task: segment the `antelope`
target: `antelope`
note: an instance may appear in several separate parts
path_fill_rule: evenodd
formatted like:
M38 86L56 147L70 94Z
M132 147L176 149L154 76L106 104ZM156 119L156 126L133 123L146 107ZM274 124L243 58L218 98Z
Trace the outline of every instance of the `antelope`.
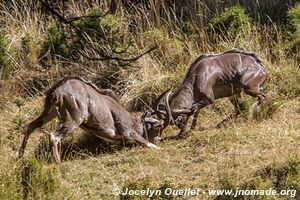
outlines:
M100 90L93 84L78 77L66 77L54 85L46 92L46 96L44 104L44 109L40 116L33 121L25 128L23 141L19 153L19 157L23 156L29 136L36 129L51 121L53 118L58 117L59 121L59 126L54 132L50 133L50 137L51 147L55 161L58 163L61 161L58 151L60 147L60 141L70 133L79 127L88 132L110 142L115 142L120 143L124 141L134 142L147 147L155 149L161 149L155 143L159 132L165 121L148 116L148 111L144 114L140 113L130 113L120 104L116 95L110 90ZM146 137L149 141L145 139Z
M192 122L191 130L193 130L197 123L197 118L201 109L211 104L217 99L226 97L230 97L236 111L238 111L238 102L242 91L251 96L258 98L251 107L250 112L251 113L261 104L263 103L266 97L264 91L268 76L267 72L260 58L254 52L248 52L236 49L234 49L220 54L206 55L201 56L193 62L186 75L182 83L176 91L170 96L166 105L156 103L156 110L155 114L164 112L171 113L169 121L177 126L180 130L178 137L186 136L186 128L190 116L194 114L194 118Z

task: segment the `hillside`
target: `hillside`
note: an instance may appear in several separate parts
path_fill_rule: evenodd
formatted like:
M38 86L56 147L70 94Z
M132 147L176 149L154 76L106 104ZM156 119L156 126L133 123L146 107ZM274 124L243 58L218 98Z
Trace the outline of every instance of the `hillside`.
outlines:
M151 1L137 1L131 6L122 1L114 7L115 1L104 1L100 4L96 1L83 2L79 1L67 1L63 3L52 1L6 1L1 6L0 51L0 199L165 199L300 199L300 69L299 65L300 33L300 7L295 2L282 10L287 16L286 20L273 21L259 20L265 9L255 10L251 5L233 6L233 1L229 1L228 8L219 10L217 0L214 8L219 11L212 15L207 12L207 18L201 20L192 17L180 18L170 4ZM164 133L165 139L161 143L162 150L155 150L134 145L110 145L78 129L62 141L62 163L55 164L49 147L48 134L57 127L57 121L52 122L34 132L29 140L24 158L18 160L18 153L22 140L24 127L41 113L46 90L65 75L77 75L91 81L99 87L113 89L120 97L122 103L129 111L143 111L150 110L155 98L168 88L176 90L192 62L202 54L221 53L234 48L258 53L270 75L266 90L267 101L252 121L248 117L248 110L254 99L244 94L240 105L242 113L238 118L218 127L219 123L235 111L227 98L221 99L201 111L195 131L189 131L189 138L175 140L170 138L180 131L174 126L168 126ZM219 193L221 189L230 191L234 194L241 190L255 190L264 191L271 190L290 192L280 195L240 195L236 197ZM139 192L143 190L162 192L156 195L114 195L118 190L124 192L128 189ZM175 193L184 190L198 190L197 195L179 196ZM201 7L193 7L193 12L206 14ZM175 191L174 195L163 195L170 190ZM208 8L214 6L206 2ZM186 6L192 6L188 0Z

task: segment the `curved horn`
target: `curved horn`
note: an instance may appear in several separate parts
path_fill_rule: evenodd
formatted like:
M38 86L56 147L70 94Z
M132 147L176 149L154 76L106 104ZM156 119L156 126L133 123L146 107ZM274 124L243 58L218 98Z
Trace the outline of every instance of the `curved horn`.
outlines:
M171 110L169 104L169 98L171 94L171 90L170 92L168 92L165 99L166 103L166 119L164 123L164 128L169 124L172 122L173 123L174 123L174 119L173 119Z
M160 95L155 101L153 108L155 111L159 111L159 103L160 101L166 93L170 91L170 89L167 90Z

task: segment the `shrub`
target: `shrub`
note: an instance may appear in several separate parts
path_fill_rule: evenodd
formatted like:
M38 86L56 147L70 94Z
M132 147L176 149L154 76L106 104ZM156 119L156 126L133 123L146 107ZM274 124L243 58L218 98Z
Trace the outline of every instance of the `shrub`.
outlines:
M8 76L11 70L9 67L10 60L9 53L8 41L7 40L4 36L0 35L0 79Z
M131 42L131 38L128 34L126 21L119 17L109 14L101 17L101 11L94 10L86 17L73 23L76 28L76 31L70 44L70 50L75 53L79 51L84 52L85 57L81 54L77 54L88 62L94 59L86 59L87 57L94 58L106 63L101 68L97 67L95 70L101 77L101 79L97 80L99 86L106 88L111 88L117 84L120 80L120 74L122 69L128 64L125 60L133 57L137 54L131 53L133 46Z
M197 29L195 24L193 23L195 22L189 21L185 21L187 22L182 22L182 29L183 33L185 33L187 35L192 35L196 33Z
M24 65L28 66L31 68L32 66L36 66L39 64L39 60L41 49L41 47L40 40L34 37L30 32L26 32L24 36L22 37L21 42L21 47L19 52L19 56L22 61L24 61Z
M53 23L54 24L50 24L47 30L47 39L45 40L42 48L40 57L45 57L45 56L49 51L51 56L50 60L51 59L56 58L57 55L62 56L66 56L66 50L63 46L63 45L65 41L65 36L59 24Z
M219 36L224 37L222 36L236 38L239 36L242 37L249 36L251 19L245 13L245 9L239 6L234 6L226 12L224 13L220 16L213 18L210 22L207 29L210 35L214 37Z
M75 48L82 49L84 44L81 43L84 41L83 36L88 37L89 42L93 45L101 55L111 55L114 53L120 53L125 50L124 43L126 40L127 35L126 34L126 28L125 24L122 19L116 16L112 15L107 15L104 17L99 17L99 11L94 10L90 13L88 17L77 22L75 24L78 30L78 33L72 45L74 49Z
M181 58L182 58L183 49L183 45L181 41L175 37L170 37L165 31L155 28L153 28L143 33L142 36L144 43L148 45L145 46L151 46L151 45L147 43L155 43L157 44L159 48L158 49L154 51L155 58L156 58L165 65L168 65L168 67L173 66L179 63Z
M300 70L296 63L291 63L286 60L282 60L276 68L272 70L270 70L270 78L269 87L276 90L279 95L285 98L294 98L300 95L299 80L300 82Z
M289 52L296 53L297 55L300 49L300 4L297 4L296 6L288 10L288 20L286 34L286 50Z

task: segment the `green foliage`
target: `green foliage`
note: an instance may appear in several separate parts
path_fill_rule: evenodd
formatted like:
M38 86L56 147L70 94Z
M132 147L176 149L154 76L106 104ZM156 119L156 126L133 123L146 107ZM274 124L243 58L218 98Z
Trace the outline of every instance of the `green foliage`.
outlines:
M116 16L110 14L103 17L100 17L101 12L94 10L88 15L89 17L82 19L75 23L79 33L73 43L73 47L81 49L84 44L82 44L83 40L84 42L83 37L87 38L91 44L97 44L93 46L96 47L98 52L105 55L109 55L113 53L119 53L124 51L124 40L126 37L126 27L122 19Z
M122 19L117 17L118 16L112 15L108 15L103 18L101 18L101 27L100 31L102 31L104 35L110 35L115 37L120 36L122 30L125 30L122 28L125 28L123 23Z
M58 168L55 166L50 166L46 167L41 163L34 159L24 161L23 169L21 171L21 177L22 181L21 181L23 189L23 198L26 199L51 199L55 197L56 195L56 191L59 191L60 187L58 178L57 176L58 172Z
M153 44L153 43L158 45L159 47L158 49L154 51L155 58L162 62L169 67L173 66L174 68L176 64L177 64L181 62L183 51L183 44L179 39L175 37L171 37L168 33L163 30L155 28L153 28L143 33L142 36L144 43L148 46L154 45Z
M248 36L251 29L250 30L251 19L245 13L245 9L239 6L234 6L220 16L213 18L210 22L207 30L208 30L209 34L213 35L213 37L221 36L232 37L232 38L243 37Z
M4 36L0 35L0 80L3 77L7 77L9 74L11 70L9 67L10 60L9 53L9 48L7 39Z
M67 55L67 50L65 42L66 42L65 38L65 34L62 29L60 25L56 23L51 23L48 27L46 31L46 39L42 42L41 49L40 51L34 53L38 56L36 56L40 62L40 64L41 64L47 67L52 67L53 65L53 61L60 57L66 57ZM31 42L30 38L26 37L22 45L26 48L24 49L29 48L29 50L34 52L35 47L34 49L29 46ZM30 61L31 63L35 61ZM34 60L34 56L33 54L33 58Z
M187 22L183 22L182 25L182 30L185 34L190 35L191 35L195 34L196 30L196 25L191 21L185 21Z
M23 46L21 46L23 50L24 48L25 52L29 52L30 50L31 43L32 39L29 33L27 32L23 38L22 39L21 44Z
M61 28L58 24L51 24L47 31L51 49L53 53L59 54L63 53L63 49L60 48L62 43L63 43L64 39L64 37Z
M34 37L30 32L26 32L24 36L22 37L21 42L21 47L19 53L19 58L23 60L25 65L29 67L37 66L39 63L40 56L44 56L39 54L41 54L41 39L35 38ZM43 46L45 49L43 50L44 52L48 51L49 47L49 43L48 45L45 44L50 42L47 39L47 42L44 42Z
M117 37L119 36L117 35L121 33L122 25L122 20L119 18L113 15L108 15L104 17L103 18L99 17L99 11L94 10L87 16L90 16L77 22L76 25L81 33L82 34L86 34L90 37L92 41L96 42L100 40L102 40L106 37L111 37L115 36Z
M245 118L247 118L249 116L250 102L246 100L241 99L240 101L239 99L238 105L238 109L240 113L241 116Z
M5 37L4 36L0 36L0 57L1 55L0 60L0 65L3 66L8 65L9 62L8 53L9 52L8 43Z
M24 99L23 99L19 97L15 99L14 102L17 106L18 108L22 108L20 107L24 106L25 102L24 104Z
M43 45L42 51L42 55L40 56L44 56L49 50L51 55L54 59L56 56L57 55L64 56L66 55L66 51L63 46L63 45L65 41L65 37L60 25L53 23L54 24L50 24L47 30L47 38Z
M277 66L275 70L270 71L270 81L268 84L269 86L277 91L280 96L290 98L294 98L300 95L300 89L299 85L300 79L300 69L295 63L294 65L283 60L280 64L281 65Z
M70 43L70 50L75 50L74 52L80 51L85 53L79 55L86 55L82 57L87 57L94 58L102 60L107 64L103 70L98 68L96 70L103 77L99 80L99 84L101 87L110 88L118 83L120 76L119 76L123 66L126 66L126 61L120 59L132 58L135 54L131 54L131 47L134 45L131 41L132 35L129 35L127 29L127 25L124 19L110 14L101 17L102 13L98 10L92 10L88 15L88 17L83 18L73 23L76 28L75 34L71 35L73 40Z
M286 47L285 47L288 52L299 54L300 46L300 4L297 4L296 6L288 10L288 21L286 35Z

